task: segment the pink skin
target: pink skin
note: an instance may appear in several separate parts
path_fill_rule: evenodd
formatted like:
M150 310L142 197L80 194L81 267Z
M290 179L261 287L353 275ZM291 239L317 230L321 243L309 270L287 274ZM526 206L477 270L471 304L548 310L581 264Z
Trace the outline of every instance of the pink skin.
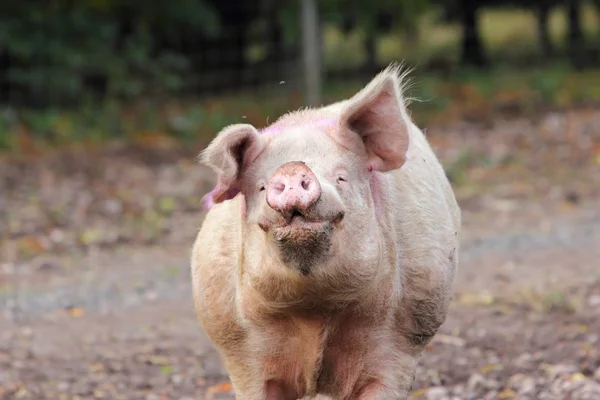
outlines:
M272 231L281 234L289 234L293 231L299 234L301 230L323 231L331 224L336 224L342 221L345 212L343 205L331 193L323 189L315 173L302 161L292 161L284 164L277 169L271 177L267 186L264 207L258 219L258 225L266 232Z
M216 194L222 192L221 184L217 184L217 186L203 198L203 205L206 210L210 210L216 203L214 198ZM226 199L231 199L235 197L241 190L233 188L226 191L224 194L220 195Z
M202 202L205 210L210 210L216 203L233 198L241 191L236 188L232 188L225 192L219 195L219 200L215 199L216 195L222 192L221 184L219 182L212 191L205 195ZM316 128L334 128L339 122L339 118L328 118L310 122L307 127ZM277 135L285 131L287 126L274 124L261 131L261 134L267 137ZM315 182L319 183L315 178Z
M312 171L302 162L288 162L277 169L269 182L266 195L266 201L270 207L288 217L292 217L294 210L304 215L308 210L312 206L318 201L321 195L321 188L318 180Z
M320 119L315 121L311 121L306 125L310 128L327 128L334 127L338 124L339 120L338 118L328 118L326 119ZM283 132L289 127L282 125L275 124L268 127L261 131L262 134L268 136L273 136Z

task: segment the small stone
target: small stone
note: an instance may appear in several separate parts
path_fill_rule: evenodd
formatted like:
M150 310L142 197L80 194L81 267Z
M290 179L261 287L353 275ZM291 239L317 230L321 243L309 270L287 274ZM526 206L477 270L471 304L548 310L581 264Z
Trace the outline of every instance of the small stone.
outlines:
M496 390L492 390L492 391L487 392L485 396L484 395L483 400L496 400L499 398L499 394Z
M31 338L33 335L33 331L31 327L27 326L21 328L21 333L24 337L29 338Z
M523 368L531 366L533 358L533 356L529 353L525 353L521 355L515 360L515 365L519 367Z
M553 380L560 376L565 377L577 372L577 367L573 365L563 364L557 364L559 365L554 365L550 367L547 371L550 378L551 379Z
M579 203L580 199L580 198L579 194L573 191L570 191L565 194L565 200L570 203L575 204Z
M182 383L180 382L183 382L183 378L182 376L178 374L174 374L171 378L171 381L174 385L178 385Z
M5 263L0 266L3 273L7 275L11 275L15 273L16 267L13 263Z
M478 374L473 374L469 379L467 384L468 388L472 390L477 388L481 386L485 382L485 378L482 375Z
M105 213L111 216L117 216L121 214L123 209L123 205L121 201L117 199L107 199L109 200L105 200L103 204L103 208Z
M536 382L534 378L522 374L513 375L508 381L509 387L521 395L530 395L534 393L536 388Z
M596 381L600 382L600 367L597 369L596 369L593 376L595 380L598 380Z
M66 236L64 232L62 230L58 229L54 229L50 232L49 237L49 239L53 242L58 244L63 242L64 241Z
M447 399L449 395L447 389L443 387L432 387L427 390L425 397L429 400L443 400Z
M44 272L48 272L53 271L59 269L59 265L52 262L44 262L39 265L38 270Z
M156 291L153 291L151 290L146 293L146 299L149 301L155 301L158 297L158 295Z
M588 305L591 307L600 307L600 295L593 295L588 298Z

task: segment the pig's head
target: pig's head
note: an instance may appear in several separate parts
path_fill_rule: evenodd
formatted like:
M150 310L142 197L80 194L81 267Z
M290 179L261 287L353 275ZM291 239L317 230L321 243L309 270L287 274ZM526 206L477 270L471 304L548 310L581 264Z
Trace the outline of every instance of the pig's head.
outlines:
M272 125L261 131L248 124L230 125L218 135L202 154L202 161L216 172L218 180L217 187L205 197L205 204L209 206L229 200L236 196L243 196L242 217L245 229L244 246L253 246L260 249L261 257L274 257L299 278L335 273L342 274L365 274L360 269L362 265L375 263L381 257L382 191L386 172L400 168L404 163L408 147L410 123L402 97L397 69L389 68L376 77L371 83L349 100L320 109L304 110L285 115Z

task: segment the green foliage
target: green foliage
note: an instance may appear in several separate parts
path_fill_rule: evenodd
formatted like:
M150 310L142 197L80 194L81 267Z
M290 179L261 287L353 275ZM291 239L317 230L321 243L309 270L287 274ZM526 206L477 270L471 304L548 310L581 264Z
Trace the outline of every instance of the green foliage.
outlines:
M259 67L272 82L279 81L267 66L277 61L277 53L297 51L300 40L300 2L213 0L176 0L169 2L138 0L81 0L32 0L28 2L0 1L0 100L11 107L0 111L0 150L29 146L33 138L44 144L63 144L76 141L165 136L192 141L212 135L228 123L244 121L260 125L282 113L302 106L302 99L285 86L286 94L269 92L270 99L258 102L254 95L239 93L225 100L191 101L166 113L166 102L190 93L197 94L200 81L226 82L234 87L246 84L239 76L259 76L252 68ZM350 95L361 86L345 79L341 85L330 81L337 70L358 70L364 66L381 66L399 59L427 74L417 78L409 96L419 100L412 105L418 118L443 121L448 114L482 117L499 109L529 111L542 104L565 105L600 100L598 71L572 73L567 64L544 65L539 71L540 57L535 16L530 9L498 8L489 0L479 16L482 38L493 65L493 70L471 70L457 66L461 36L460 25L439 22L440 0L318 0L320 15L324 28L323 43L324 66L329 75L324 88L326 101L335 101ZM564 10L558 6L549 16L549 34L555 45L557 59L566 52L564 41L568 24ZM586 4L582 27L592 46L597 44L598 15ZM224 68L218 63L245 54ZM534 0L522 4L531 8ZM268 37L258 37L266 31Z
M79 2L51 1L47 2L37 1L27 6L7 4L0 5L0 52L8 61L0 67L5 83L13 88L11 101L18 101L21 96L25 102L37 104L70 103L84 99L89 93L102 94L108 97L130 97L150 93L172 92L181 88L183 84L182 77L190 66L185 56L174 51L157 47L157 31L167 36L181 34L181 26L195 26L202 34L211 35L218 31L218 22L215 14L205 3L191 0L180 0L174 3L137 1L127 3L127 7L117 0L90 0Z
M16 146L14 142L15 136L11 132L12 128L12 124L10 121L10 114L11 114L8 110L4 110L0 115L0 151L11 150Z
M368 34L380 33L388 31L394 27L406 27L415 25L419 16L430 8L430 4L429 0L403 0L405 1L391 0L365 1L360 0L327 0L320 3L321 7L322 18L326 21L341 26L347 24L348 20L352 20L356 25ZM339 11L344 9L344 13Z

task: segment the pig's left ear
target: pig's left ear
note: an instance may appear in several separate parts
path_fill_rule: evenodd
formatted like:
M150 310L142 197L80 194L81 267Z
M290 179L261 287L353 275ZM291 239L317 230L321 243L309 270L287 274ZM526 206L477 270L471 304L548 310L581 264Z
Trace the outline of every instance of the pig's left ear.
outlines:
M409 141L410 120L407 113L402 96L400 79L396 68L388 68L372 80L368 85L349 100L341 115L338 128L332 135L337 142L349 150L361 154L366 154L368 158L369 168L383 172L400 168L405 162Z

